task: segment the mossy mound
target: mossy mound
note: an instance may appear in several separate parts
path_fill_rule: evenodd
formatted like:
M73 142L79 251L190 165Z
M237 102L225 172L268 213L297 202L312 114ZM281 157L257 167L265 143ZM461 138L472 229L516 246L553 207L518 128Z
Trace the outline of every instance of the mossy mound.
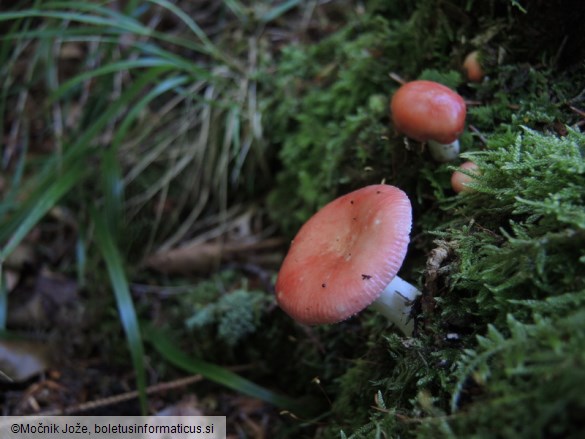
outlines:
M585 426L578 416L585 408L585 244L585 136L581 131L585 98L585 63L575 45L581 36L569 29L574 17L585 15L585 5L556 1L557 9L512 1L451 1L443 2L371 2L366 12L337 34L311 47L288 48L283 54L280 71L273 80L279 91L267 116L272 138L280 142L282 169L269 201L273 217L290 235L321 205L350 189L384 180L405 190L413 201L415 225L411 247L403 274L424 284L415 340L405 340L385 328L381 319L368 321L369 350L340 377L328 425L319 432L325 437L581 437ZM436 80L456 89L469 101L468 130L462 137L463 158L476 162L482 172L469 193L454 195L448 181L456 164L434 164L424 146L395 134L389 122L388 99L397 87L396 74L407 80L419 78ZM467 84L459 66L469 50L480 48L488 77L480 84ZM571 5L575 12L570 18L563 11ZM541 50L532 50L537 40Z

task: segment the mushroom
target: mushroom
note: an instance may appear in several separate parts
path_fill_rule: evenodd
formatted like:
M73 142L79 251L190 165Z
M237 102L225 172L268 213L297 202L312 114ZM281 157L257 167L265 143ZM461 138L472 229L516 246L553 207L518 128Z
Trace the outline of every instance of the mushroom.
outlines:
M479 83L483 80L484 73L483 69L479 61L479 51L476 50L469 53L466 57L463 63L463 68L469 81Z
M451 181L451 185L453 190L457 193L468 191L472 191L473 189L467 186L468 183L474 180L474 178L471 174L478 175L478 166L474 162L468 161L461 164L459 168L462 170L467 171L467 173L456 171L452 174Z
M442 162L450 161L456 159L459 153L459 146L458 137L463 132L466 114L466 104L460 95L444 85L432 81L418 80L403 84L395 93L391 101L391 110L393 122L396 129L407 136L421 142L428 142L430 153L435 160Z
M414 325L410 317L413 301L421 292L397 276L407 251L412 220L410 200L404 192L393 186L381 184L367 186L333 200L321 209L304 224L294 239L280 269L275 287L277 301L281 308L298 322L309 325L335 323L349 318L373 303L375 308L384 315L406 335L412 335Z

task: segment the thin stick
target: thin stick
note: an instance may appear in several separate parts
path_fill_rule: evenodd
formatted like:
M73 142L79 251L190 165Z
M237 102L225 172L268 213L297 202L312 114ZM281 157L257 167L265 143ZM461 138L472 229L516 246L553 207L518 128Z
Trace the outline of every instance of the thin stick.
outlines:
M404 85L406 82L403 78L396 73L394 72L390 72L389 75L389 77L401 85Z
M485 145L487 145L487 140L479 130L475 127L473 125L469 124L469 129L477 135L481 142Z
M130 391L121 394L92 401L85 402L61 409L56 409L38 413L38 415L43 416L68 415L91 410L117 404L126 401L138 398L140 392L136 391ZM161 383L150 386L146 389L146 393L149 395L176 388L184 387L202 380L203 378L200 374L178 379L173 381Z

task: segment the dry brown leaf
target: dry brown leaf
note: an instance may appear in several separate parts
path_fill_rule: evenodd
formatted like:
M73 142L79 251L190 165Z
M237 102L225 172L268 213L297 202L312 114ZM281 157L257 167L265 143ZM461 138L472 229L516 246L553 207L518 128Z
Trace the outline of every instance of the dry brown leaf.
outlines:
M260 251L265 251L274 250L283 245L284 241L279 238L268 238L263 240L247 242L229 242L223 243L218 241L190 244L164 252L157 253L149 257L146 261L146 266L161 272L168 273L207 273L217 268L221 262L244 260L248 254Z
M204 274L219 268L220 264L229 263L262 265L266 262L272 266L272 261L281 259L284 240L280 238L268 238L273 230L265 226L263 214L257 206L250 206L244 210L240 207L225 214L211 217L200 223L195 237L177 248L170 247L176 238L171 239L162 245L158 252L146 258L145 266L164 273Z
M5 266L18 270L22 269L25 264L33 264L35 259L35 254L33 248L33 246L25 242L23 242L17 246L12 253L9 254L5 261Z
M8 322L12 325L23 327L43 327L53 323L64 325L73 324L71 308L76 302L78 297L78 286L76 282L64 276L47 270L44 270L36 276L34 287L17 288L11 295L10 309L8 315Z
M40 295L33 294L33 295L27 298L27 300L14 306L11 300L8 315L8 324L12 326L34 328L48 326L48 317L44 307L43 301ZM18 296L17 291L10 297Z
M47 345L37 342L18 340L0 340L0 371L2 371L3 376L8 377L9 381L20 382L25 381L44 371L50 366L49 357L49 351Z

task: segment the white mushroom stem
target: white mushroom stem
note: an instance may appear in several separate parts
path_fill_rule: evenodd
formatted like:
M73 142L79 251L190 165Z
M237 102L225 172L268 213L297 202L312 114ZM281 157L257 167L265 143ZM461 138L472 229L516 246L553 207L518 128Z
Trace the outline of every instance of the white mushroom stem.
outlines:
M433 140L429 140L428 143L430 153L434 160L441 162L447 162L452 161L458 158L460 150L458 139L448 144L442 144L438 142Z
M414 321L410 317L412 306L416 298L421 292L415 287L397 276L386 286L380 297L370 306L386 317L393 323L407 336L411 336L414 328Z

